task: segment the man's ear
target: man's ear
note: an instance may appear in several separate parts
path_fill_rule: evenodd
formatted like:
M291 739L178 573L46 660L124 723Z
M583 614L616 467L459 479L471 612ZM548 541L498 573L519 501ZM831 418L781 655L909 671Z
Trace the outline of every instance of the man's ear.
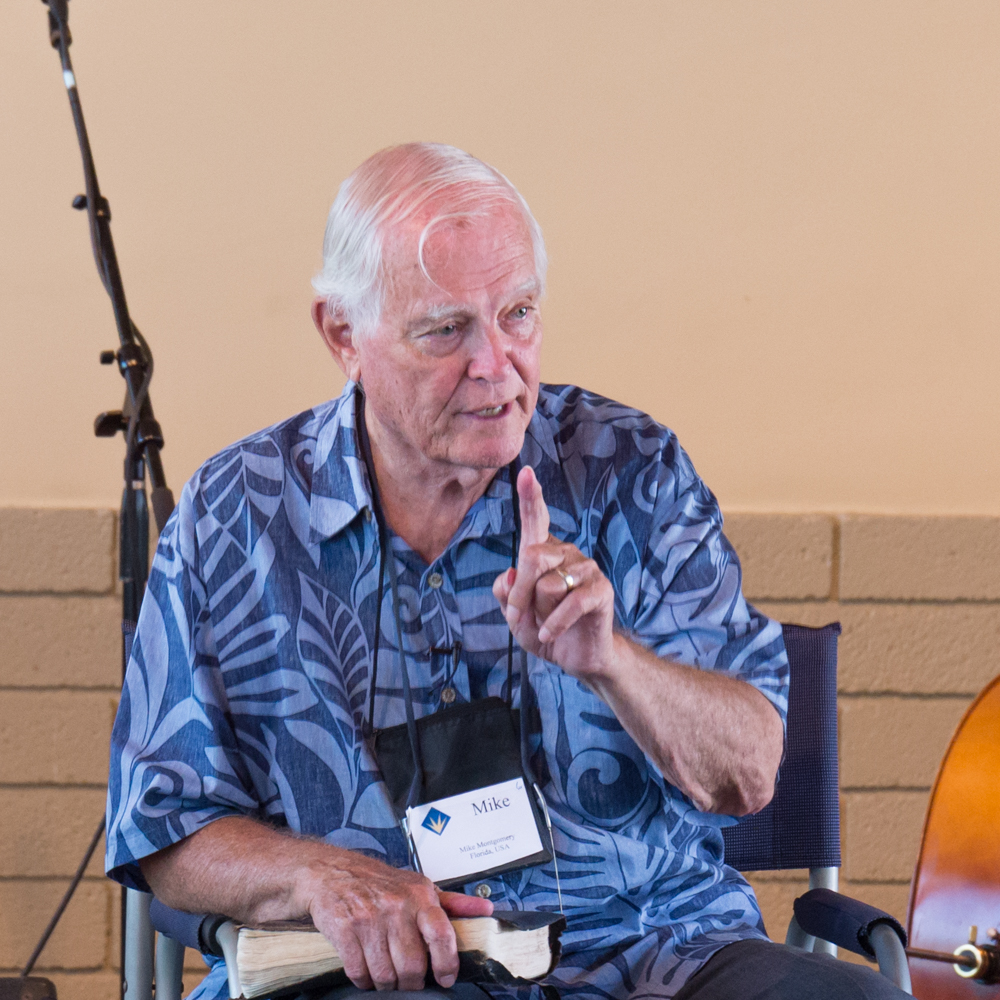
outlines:
M360 379L361 372L360 357L355 343L354 332L352 327L338 310L330 311L327 298L318 297L313 300L311 312L313 320L329 351L340 368L349 379L356 382Z

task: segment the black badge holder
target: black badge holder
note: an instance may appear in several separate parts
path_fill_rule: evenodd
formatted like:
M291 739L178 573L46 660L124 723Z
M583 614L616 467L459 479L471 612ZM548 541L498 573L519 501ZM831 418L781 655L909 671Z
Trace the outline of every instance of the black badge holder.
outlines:
M424 776L416 802L409 802L409 792L415 771L406 723L373 732L372 747L395 810L405 824L406 809L515 779L523 780L525 789L538 788L525 775L522 764L519 731L519 714L501 697L490 697L444 709L415 721ZM543 848L540 852L468 875L436 883L443 889L553 860L547 812L540 811L538 801L529 793L527 797ZM412 860L419 861L411 845ZM409 830L403 826L411 843Z
M414 718L412 694L403 651L397 572L381 505L364 415L364 393L357 387L355 413L358 438L368 478L379 536L380 559L372 669L365 733L388 790L392 805L407 839L411 862L418 871L420 866L406 818L407 809L519 778L534 794L527 797L542 846L541 852L474 873L436 883L444 889L555 860L548 809L537 783L528 778L526 731L522 732L521 713L512 707L513 637L509 632L506 698L492 696L467 703L455 705L419 719ZM379 730L372 727L386 564L388 565L406 714L405 723ZM516 489L517 461L509 469L515 525L510 565L515 566L520 532L519 503ZM519 679L523 698L531 689L524 679L526 663Z

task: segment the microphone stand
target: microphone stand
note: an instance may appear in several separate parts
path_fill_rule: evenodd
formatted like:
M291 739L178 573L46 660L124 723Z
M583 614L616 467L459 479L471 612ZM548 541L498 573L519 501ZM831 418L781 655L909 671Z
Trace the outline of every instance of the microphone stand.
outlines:
M148 573L149 516L145 484L147 470L152 488L151 499L157 529L161 532L175 504L166 482L160 455L164 442L161 429L155 418L149 392L154 367L151 349L130 317L110 228L111 209L100 190L69 51L72 40L68 25L68 0L41 0L47 5L50 42L58 51L82 159L86 193L73 199L73 208L87 211L92 249L100 279L111 300L120 348L100 353L100 364L116 364L127 385L123 410L101 413L94 422L95 435L113 438L120 430L125 437L124 484L120 512L119 575L122 585L122 672L123 680ZM122 889L121 980L122 996L148 994L152 971L152 932L148 916L149 894ZM20 976L27 978L78 885L106 826L103 815L88 849L59 906ZM130 933L142 940L135 969L125 969L125 942Z

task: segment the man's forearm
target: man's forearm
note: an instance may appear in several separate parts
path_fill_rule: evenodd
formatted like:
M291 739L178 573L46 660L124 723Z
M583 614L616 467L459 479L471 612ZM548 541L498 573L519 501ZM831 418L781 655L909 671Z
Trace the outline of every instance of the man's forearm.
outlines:
M609 669L586 679L641 748L652 758L665 778L689 796L698 809L735 815L758 811L770 801L783 747L783 730L779 714L761 693L741 680L663 660L626 637L617 633L614 638L615 662Z
M245 817L233 817L217 820L169 848L141 860L140 866L155 895L169 906L190 912L217 912L248 923L300 917L308 914L308 900L299 889L309 869L324 861L333 862L340 850L320 841L292 836Z
M489 915L493 907L487 899L440 891L424 876L321 841L282 833L242 816L218 820L182 841L140 862L143 873L157 896L167 905L191 912L218 912L248 923L310 916L318 930L337 948L349 978L360 988L415 990L422 987L429 963L439 984L448 989L455 981L459 966L455 935L448 918Z

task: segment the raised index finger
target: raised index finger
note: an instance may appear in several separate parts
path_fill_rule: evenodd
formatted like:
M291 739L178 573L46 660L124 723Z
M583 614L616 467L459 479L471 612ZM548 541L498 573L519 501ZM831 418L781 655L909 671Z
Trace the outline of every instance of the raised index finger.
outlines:
M525 548L534 545L543 543L548 539L550 519L541 488L531 466L524 466L517 477L517 483L521 520L521 533L519 559Z

